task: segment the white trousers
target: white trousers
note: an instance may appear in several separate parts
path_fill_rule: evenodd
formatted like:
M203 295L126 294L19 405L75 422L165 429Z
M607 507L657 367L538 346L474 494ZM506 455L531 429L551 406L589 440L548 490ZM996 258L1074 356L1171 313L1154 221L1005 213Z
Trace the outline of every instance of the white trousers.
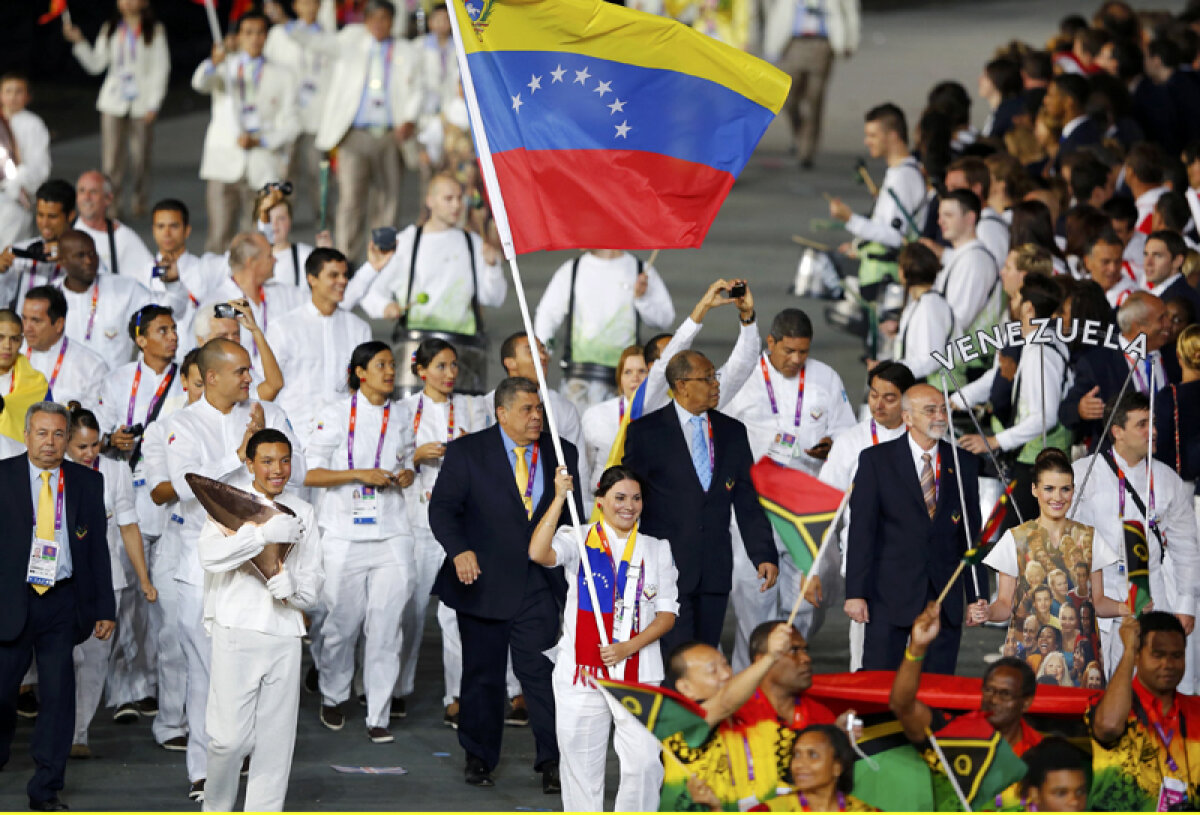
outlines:
M400 659L400 674L395 690L395 696L403 698L414 693L416 668L426 620L426 615L432 587L445 556L445 551L428 529L414 528L415 541L411 566L414 579L413 591L404 607L402 618L402 649ZM445 706L453 701L450 678L450 666L443 656L446 675ZM457 669L458 680L454 682L455 694L461 677L461 657ZM445 632L443 627L443 643L445 640ZM442 617L439 609L439 623ZM451 612L450 619L456 619Z
M212 635L212 670L206 720L209 735L208 764L204 811L231 811L235 805L243 759L251 756L244 809L248 811L282 811L285 802L296 734L300 688L301 638L273 635L250 630L214 625Z
M567 665L561 664L553 673L553 687L556 709L556 732L560 754L560 773L564 811L604 811L605 772L609 735L615 725L613 744L619 759L620 780L613 811L657 811L664 772L659 756L659 743L645 728L628 716L614 717L600 690L573 683L573 668L562 670ZM565 659L574 662L569 654Z
M117 624L113 635L106 697L107 705L111 707L138 701L152 694L146 671L148 660L142 637L148 627L145 608L146 604L135 579L117 593Z
M186 678L186 714L188 729L188 742L186 760L189 781L193 782L206 778L209 737L206 730L206 714L209 692L212 643L203 625L203 587L175 581L178 594L179 636L185 660Z
M157 602L150 605L151 635L157 642L157 677L158 715L153 718L152 733L159 744L188 733L185 709L187 686L186 664L180 638L178 600L178 584L174 577L178 562L178 535L164 534L152 548L150 554L150 569L152 582L157 590Z
M863 661L863 650L865 638L865 624L851 620L849 631L849 649L850 663L849 670L853 672L862 669Z
M326 574L323 602L328 611L323 623L318 671L323 704L329 706L339 705L349 699L355 670L355 647L361 632L365 639L363 655L364 688L367 698L366 727L386 727L389 720L392 696L400 668L402 611L413 593L414 581L410 563L396 560L391 541L349 541L326 535L322 541ZM411 543L406 541L403 546L411 549Z
M109 661L113 645L112 638L101 641L93 635L73 649L75 684L75 729L72 744L88 745L88 729L101 701L108 671ZM115 591L119 602L120 595L130 589L123 589Z

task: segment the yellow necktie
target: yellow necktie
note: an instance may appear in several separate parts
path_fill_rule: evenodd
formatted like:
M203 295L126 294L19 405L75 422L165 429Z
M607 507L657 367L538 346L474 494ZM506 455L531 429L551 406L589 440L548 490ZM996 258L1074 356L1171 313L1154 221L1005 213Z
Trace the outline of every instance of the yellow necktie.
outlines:
M36 534L39 539L47 541L55 541L54 497L50 485L50 472L44 471L39 474L43 482L39 492L37 508ZM49 587L42 585L33 585L33 589L40 595L45 593Z
M527 448L518 446L513 448L516 455L515 478L519 495L528 515L531 519L533 510L531 490L529 495L526 494L529 482L529 471L525 456Z

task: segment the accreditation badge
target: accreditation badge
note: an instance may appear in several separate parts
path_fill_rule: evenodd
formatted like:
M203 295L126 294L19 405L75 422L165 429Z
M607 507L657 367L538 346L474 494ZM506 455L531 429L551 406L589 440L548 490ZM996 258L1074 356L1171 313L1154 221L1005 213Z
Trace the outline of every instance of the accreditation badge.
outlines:
M767 452L767 456L773 460L785 466L791 466L791 460L797 453L797 436L791 433L779 432L775 436Z
M119 78L119 87L122 98L127 101L131 101L137 98L138 94L138 88L136 79L132 71L124 71Z
M259 132L262 127L261 116L255 104L246 104L242 106L241 115L241 124L243 129L248 133L253 134Z
M55 585L59 547L56 541L50 541L37 538L35 532L27 569L26 582L30 584L51 587Z
M353 525L375 525L378 520L378 511L377 492L375 488L365 486L354 490L352 497L352 511Z
M316 82L311 78L303 81L300 87L298 95L298 105L302 110L307 108L315 97L317 90Z

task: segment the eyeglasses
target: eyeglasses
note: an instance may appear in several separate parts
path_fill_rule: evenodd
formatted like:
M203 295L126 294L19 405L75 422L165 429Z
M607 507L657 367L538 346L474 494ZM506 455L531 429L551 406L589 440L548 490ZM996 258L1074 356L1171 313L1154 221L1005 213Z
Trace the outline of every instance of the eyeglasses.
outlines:
M678 379L677 382L685 382L694 381L703 382L711 384L718 383L721 378L721 372L717 371L705 377L687 377Z

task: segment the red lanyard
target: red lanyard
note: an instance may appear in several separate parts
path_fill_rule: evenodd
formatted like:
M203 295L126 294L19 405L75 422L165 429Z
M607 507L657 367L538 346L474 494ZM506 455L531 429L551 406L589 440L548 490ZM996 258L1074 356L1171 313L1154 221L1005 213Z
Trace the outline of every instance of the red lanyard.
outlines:
M877 428L876 421L872 418L870 423L872 442L872 446L878 445L879 441L877 432Z
M53 368L51 376L48 385L48 390L52 390L59 374L65 357L65 352L67 349L69 338L64 335L56 362Z
M806 366L801 368L799 375L796 409L794 419L794 428L798 428L801 422L806 376ZM759 361L769 401L774 415L780 414L778 408L766 361L766 357L762 356Z
M61 531L62 527L65 481L65 473L60 465L58 472L58 477L57 492L55 506L55 533ZM34 506L35 527L36 529L36 500Z
M142 372L142 364L138 361L128 406L126 426L132 426L135 413L136 400L139 389ZM168 385L174 380L175 363L172 363L159 385L147 409L147 415L152 412L154 407L163 396Z
M355 391L351 399L348 433L347 450L348 469L354 469L353 453L357 414L357 402L358 392ZM374 461L374 468L379 469L381 461L383 447L390 416L390 399L384 405L380 435Z
M15 363L11 370L11 377L10 384L8 392L10 394L14 392L17 379L17 367Z
M97 312L99 292L99 279L97 278L93 284L89 319L87 325L85 335L85 341L90 341Z
M625 413L625 401L623 396L618 398L619 420L619 426L623 421Z
M448 407L447 434L447 442L454 441L455 421L454 404L451 397ZM420 425L423 411L423 392L418 400L417 407L414 414L413 425L413 432L414 440Z

